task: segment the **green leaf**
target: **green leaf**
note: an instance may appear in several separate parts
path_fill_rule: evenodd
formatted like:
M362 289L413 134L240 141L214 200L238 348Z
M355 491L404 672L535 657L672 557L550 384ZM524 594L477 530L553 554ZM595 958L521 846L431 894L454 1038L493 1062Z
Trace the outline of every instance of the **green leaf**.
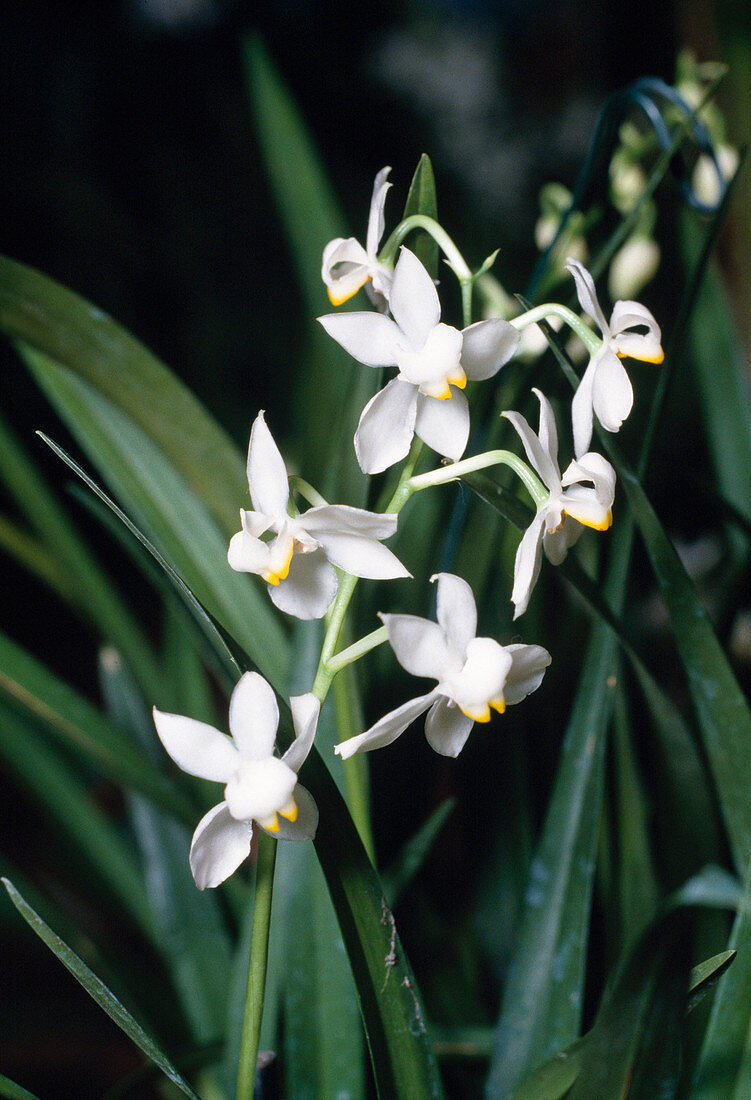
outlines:
M422 154L411 182L404 210L403 219L419 213L437 221L438 217L435 180L431 162L427 154ZM421 230L415 236L411 249L428 271L434 280L438 277L439 248L433 237Z
M112 993L86 965L44 922L20 894L9 880L1 878L14 906L28 924L97 1003L125 1033L162 1071L190 1100L199 1100L195 1093L153 1041Z
M518 927L517 944L509 965L486 1092L489 1098L503 1097L521 1083L535 1067L569 1044L578 1036L581 1018L588 929L602 793L605 737L612 709L616 642L606 623L596 623L582 662L582 674L563 746L562 755L541 836L534 857ZM631 544L631 527L627 522L619 529L606 589L615 605L623 598Z
M84 785L66 761L48 745L33 726L19 717L4 701L0 701L0 754L6 760L61 830L67 834L94 869L99 879L112 893L149 938L153 935L151 916L139 870L130 850L110 821L97 807Z
M395 906L398 900L422 867L447 819L456 805L456 799L448 798L443 801L430 815L417 831L403 846L390 868L381 876L384 890L391 906Z
M227 541L205 508L164 455L132 421L77 376L46 357L27 350L23 353L30 369L71 430L136 521L143 527L206 609L239 642L266 677L279 688L285 683L289 643L265 596L250 577L234 572L227 563Z
M39 1100L34 1094L0 1074L0 1096L12 1100Z
M118 645L145 686L154 694L159 690L160 679L154 653L138 623L81 538L54 494L50 490L6 423L0 418L0 475L23 515L64 576L63 596L67 594L73 607L87 620L91 622L102 636ZM2 262L0 258L0 283L2 278Z
M632 473L622 468L618 472L646 547L657 581L671 617L676 645L687 674L688 684L718 795L721 810L736 867L742 870L748 869L751 858L751 804L747 795L751 787L751 713L727 659L719 643L696 590L642 488Z
M0 692L31 720L42 725L58 740L79 755L104 775L118 783L133 786L147 797L187 821L194 819L194 811L155 764L113 726L105 720L98 710L10 639L0 632Z
M190 872L188 858L191 834L183 825L168 817L137 795L130 795L128 801L134 832L140 851L145 883L154 924L154 940L167 965L194 1039L204 1043L220 1036L223 1031L227 989L230 971L230 944L214 891L198 891ZM100 677L104 698L113 720L130 735L133 742L161 761L164 755L154 732L153 722L131 677L114 650L108 649L100 656Z
M186 387L144 346L99 309L46 276L10 259L0 257L0 331L69 369L134 422L180 474L228 538L236 529L238 510L247 492L244 462L236 447Z

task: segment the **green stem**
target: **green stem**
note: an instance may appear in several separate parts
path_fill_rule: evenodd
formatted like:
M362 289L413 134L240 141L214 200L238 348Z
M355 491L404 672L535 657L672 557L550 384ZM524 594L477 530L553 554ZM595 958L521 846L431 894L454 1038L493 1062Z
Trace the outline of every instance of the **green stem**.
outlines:
M388 634L385 626L375 630L330 658L327 663L330 670L336 673L374 648L388 640Z
M582 341L591 355L595 355L602 347L603 341L576 313L564 306L556 303L545 303L509 320L509 324L518 329L522 329L552 315L560 317Z
M246 999L237 1080L236 1100L252 1100L254 1089L264 1000L274 873L277 842L263 830L259 829L250 953Z
M381 263L393 264L399 245L411 231L420 229L429 233L441 249L460 282L473 279L472 273L459 250L444 229L433 219L426 215L416 214L405 218L395 229L381 250L378 258Z
M306 481L297 475L290 475L288 479L291 490L296 491L313 507L325 506L328 503L325 498Z
M524 484L537 507L549 498L550 493L529 467L517 455L505 450L496 450L453 463L411 478L405 488L414 493L435 485L445 484L467 474L495 465L505 465L512 469Z

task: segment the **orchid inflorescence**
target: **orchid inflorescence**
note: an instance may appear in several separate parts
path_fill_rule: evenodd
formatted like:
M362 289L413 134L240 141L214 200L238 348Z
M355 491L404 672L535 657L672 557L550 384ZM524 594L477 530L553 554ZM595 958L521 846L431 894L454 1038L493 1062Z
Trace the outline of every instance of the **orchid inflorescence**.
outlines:
M299 513L284 462L261 411L251 429L247 469L252 510L240 509L241 530L231 539L227 560L233 569L262 576L276 608L299 619L328 619L317 675L308 693L289 700L296 738L282 757L273 753L280 712L273 688L256 672L245 672L231 696L228 737L195 719L153 711L157 732L169 755L185 772L225 784L224 799L200 821L191 844L190 863L198 888L218 886L249 854L254 822L279 839L301 840L314 836L319 815L314 801L296 777L313 745L320 707L336 672L387 640L399 664L412 675L435 680L435 687L384 716L366 731L335 746L342 759L390 745L423 712L427 741L441 755L457 757L476 722L485 723L539 687L552 657L541 646L477 637L477 611L470 585L448 571L435 575L437 621L404 614L381 614L382 627L338 652L339 633L358 577L385 580L411 575L384 542L396 533L399 511L411 494L499 463L513 469L530 495L536 512L517 548L511 597L517 618L526 611L543 556L559 565L586 526L602 532L611 525L616 476L611 463L590 448L595 416L605 431L617 432L632 410L633 388L620 359L627 356L652 362L662 361L660 328L648 309L636 302L616 302L609 323L599 303L592 276L578 259L566 262L587 321L555 302L516 315L471 323L467 307L474 278L442 227L425 216L405 218L380 251L389 168L375 178L365 247L353 238L332 240L323 251L322 276L333 304L339 306L365 286L377 310L333 313L318 318L325 331L362 365L397 372L364 408L353 440L358 463L365 474L377 474L406 459L391 503L383 513L325 502L314 490L297 488L312 506ZM511 452L498 450L463 458L471 434L467 384L489 380L516 355L523 329L546 318L567 323L584 344L589 358L570 407L575 457L561 475L555 414L545 394L534 389L541 410L537 434L516 410L502 412L519 436L528 462ZM462 284L466 325L460 330L442 321L437 285L415 254L400 242L416 228L432 234ZM415 475L414 466L423 443L445 460L436 468Z

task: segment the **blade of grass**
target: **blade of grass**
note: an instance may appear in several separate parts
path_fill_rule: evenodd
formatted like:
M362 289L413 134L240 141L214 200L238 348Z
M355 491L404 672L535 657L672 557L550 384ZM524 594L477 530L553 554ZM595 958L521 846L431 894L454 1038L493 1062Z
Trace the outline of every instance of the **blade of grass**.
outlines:
M13 904L30 927L42 940L97 1003L125 1033L162 1071L190 1100L200 1100L156 1044L110 991L85 964L42 920L9 881L3 877L2 882Z
M0 1095L8 1100L38 1100L37 1096L4 1076L0 1074Z

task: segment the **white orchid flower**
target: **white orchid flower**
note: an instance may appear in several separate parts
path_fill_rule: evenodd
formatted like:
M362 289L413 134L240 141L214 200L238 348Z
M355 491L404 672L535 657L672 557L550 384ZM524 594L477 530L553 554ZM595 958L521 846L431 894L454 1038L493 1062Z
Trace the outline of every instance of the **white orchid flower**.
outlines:
M405 457L415 434L440 454L456 460L464 453L469 433L469 410L463 390L468 380L490 379L516 351L520 334L503 319L480 321L460 331L440 321L440 304L434 281L414 254L403 247L394 272L389 302L394 319L368 311L326 315L318 319L329 334L359 362L375 368L397 366L400 373L369 401L363 412L354 438L358 461L364 473L379 473Z
M364 285L373 301L380 309L387 305L393 274L391 267L378 261L378 248L384 229L384 207L386 195L391 184L386 181L391 167L384 167L376 176L371 201L365 249L355 238L337 238L328 243L323 250L321 276L326 285L329 298L334 306L341 305L355 294Z
M411 576L394 554L378 541L394 534L397 524L397 515L383 515L344 505L325 505L314 507L296 517L288 515L289 491L287 473L282 457L260 411L252 427L247 462L248 481L253 510L240 510L242 530L231 538L227 559L234 570L260 574L268 584L272 601L283 611L302 619L322 618L335 596L338 585L335 566L354 576L381 579ZM277 536L267 541L260 537L270 532Z
M609 432L617 432L631 411L633 400L632 386L620 359L628 356L648 362L661 363L665 357L661 346L661 331L652 313L645 306L633 301L616 301L608 324L598 301L592 276L584 266L573 258L568 258L566 266L575 279L578 299L582 309L599 327L603 340L601 348L592 356L578 387L572 403L572 415L575 452L578 458L587 451L591 441L594 411L603 427ZM646 328L647 332L633 332L633 328Z
M190 866L198 889L217 886L233 873L250 852L253 820L276 838L299 841L314 837L319 813L311 794L297 782L297 772L308 755L315 736L321 702L311 693L289 699L296 738L280 759L273 754L279 718L278 704L273 689L259 674L246 671L233 690L229 710L230 739L208 724L187 717L153 710L154 722L162 744L175 763L188 774L225 784L225 798L202 818L193 835L190 851Z
M430 579L437 580L437 622L410 615L381 615L398 662L412 675L437 679L437 686L427 694L411 700L387 715L367 731L336 746L335 751L344 758L391 744L421 714L428 710L425 726L426 738L436 752L455 758L462 749L475 722L489 722L493 709L502 714L507 705L518 703L539 686L551 659L549 653L540 646L517 644L502 646L492 638L476 637L477 612L471 588L465 581L449 573L441 573Z
M534 520L523 535L515 557L514 584L511 599L515 606L514 619L525 611L540 571L542 549L551 564L559 565L586 525L602 532L611 526L616 474L610 463L599 454L590 452L573 461L561 477L557 458L558 444L555 418L548 399L539 390L533 389L540 402L540 421L539 434L535 434L524 417L512 411L501 414L511 422L522 440L527 457L549 491L549 496L539 504ZM591 487L581 483L590 481Z

